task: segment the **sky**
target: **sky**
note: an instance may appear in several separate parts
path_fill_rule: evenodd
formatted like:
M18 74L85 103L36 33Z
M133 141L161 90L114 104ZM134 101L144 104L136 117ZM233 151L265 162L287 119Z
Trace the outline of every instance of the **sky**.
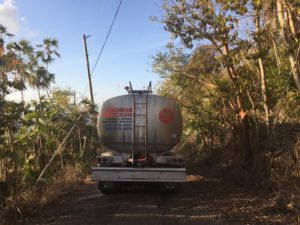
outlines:
M56 74L56 82L53 87L58 86L64 88L69 87L78 92L78 96L85 94L89 98L89 91L85 91L88 83L83 45L83 34L91 35L87 40L90 63L92 69L106 36L120 0L0 0L0 23L7 27L8 31L16 35L15 39L26 38L34 44L41 43L45 37L56 38L59 42L59 52L62 56L49 66L49 71ZM151 80L155 87L160 77L152 71L151 65L153 56L166 45L170 38L168 34L160 23L151 21L150 17L156 16L162 18L163 12L160 7L162 0L123 0L119 13L99 62L92 76L95 101L98 105L110 97L126 94L124 88L131 80L133 88L140 89L147 86ZM31 90L25 93L25 100L37 98L37 93ZM15 93L10 97L17 100L21 98L21 93Z

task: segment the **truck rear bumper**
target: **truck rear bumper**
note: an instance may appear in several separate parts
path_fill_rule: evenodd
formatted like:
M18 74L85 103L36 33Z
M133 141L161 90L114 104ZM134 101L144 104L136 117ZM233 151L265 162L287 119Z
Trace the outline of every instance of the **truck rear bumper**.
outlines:
M141 168L119 167L92 167L92 181L109 181L132 182L186 182L186 168Z

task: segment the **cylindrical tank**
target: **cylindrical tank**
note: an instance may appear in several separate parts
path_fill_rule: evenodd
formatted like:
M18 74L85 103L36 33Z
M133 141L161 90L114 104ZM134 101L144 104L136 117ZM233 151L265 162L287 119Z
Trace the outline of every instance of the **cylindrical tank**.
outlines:
M120 152L131 153L133 149L135 153L144 153L146 148L147 153L157 153L170 150L178 144L182 133L182 119L179 105L174 101L165 97L144 93L131 93L131 94L115 97L105 101L99 113L97 126L101 141L104 146L108 148Z

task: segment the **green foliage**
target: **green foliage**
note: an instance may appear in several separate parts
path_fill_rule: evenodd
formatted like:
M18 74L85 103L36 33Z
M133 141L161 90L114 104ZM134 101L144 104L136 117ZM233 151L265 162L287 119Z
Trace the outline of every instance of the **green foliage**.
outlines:
M180 45L168 44L166 48L157 54L153 59L153 70L159 74L162 79L157 89L158 93L175 99L180 102L183 110L184 130L186 137L195 136L205 149L210 147L208 143L212 142L213 147L226 146L233 137L238 140L242 138L241 109L249 116L248 127L251 140L258 147L260 142L264 142L266 127L273 123L291 121L299 121L299 96L291 72L291 67L287 55L299 47L299 43L296 38L289 43L284 43L279 34L279 30L276 26L277 21L276 14L272 13L275 5L268 1L252 0L254 1L224 0L210 1L204 0L190 1L182 0L166 1L161 5L165 13L160 22L164 25L165 30L172 34L175 39L181 41ZM266 100L262 93L262 79L258 59L262 61L266 79ZM299 8L291 1L285 1L294 13L299 13ZM265 110L267 104L270 115L270 122L266 121ZM245 23L249 24L245 32Z
M226 131L222 122L223 117L226 113L221 106L226 105L229 98L224 99L230 86L225 76L220 76L218 67L220 66L218 61L214 55L210 46L204 46L200 47L192 54L186 54L180 49L168 46L164 53L159 53L154 59L153 67L155 71L163 75L164 80L158 87L157 92L161 95L165 95L174 99L181 104L184 122L184 133L186 137L190 136L194 136L198 139L202 140L204 144L204 148L210 148L207 143L210 136L217 135L223 136Z
M78 123L76 128L59 153L50 170L45 174L45 178L52 178L67 166L71 165L79 170L86 172L90 162L94 157L98 144L98 139L96 135L95 126L87 126L87 121L90 117L88 113L90 105L89 101L85 100L81 103L75 103L74 95L74 91L70 89L63 90L59 88L55 88L48 94L48 98L40 95L40 89L49 89L49 87L54 81L55 75L48 70L48 65L54 61L55 57L60 57L58 50L58 41L50 38L46 38L41 45L34 47L31 43L24 39L17 42L9 42L8 39L11 35L7 33L6 28L0 25L0 140L0 181L5 180L14 191L14 193L25 187L32 187L39 175L62 141L73 125L79 114L85 114ZM37 89L39 93L39 101L34 101L27 103L23 101L20 103L6 100L6 96L13 92L25 90L29 86Z

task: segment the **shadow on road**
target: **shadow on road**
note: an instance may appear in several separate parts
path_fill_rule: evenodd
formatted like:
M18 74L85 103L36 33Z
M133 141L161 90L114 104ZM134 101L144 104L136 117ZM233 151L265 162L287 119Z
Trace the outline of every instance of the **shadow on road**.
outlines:
M223 224L287 224L283 220L282 214L274 214L270 208L271 202L262 201L259 197L240 191L233 186L217 178L204 177L197 175L189 175L187 183L182 186L181 191L177 194L169 194L148 188L138 187L126 189L117 194L104 195L99 192L95 183L83 186L75 193L69 195L64 197L58 202L44 208L40 214L30 218L25 219L21 224L31 224L52 225L56 224L69 225L82 225L86 224L93 225L107 224L116 225L123 225L130 224L134 225L185 224L210 224L214 225Z

